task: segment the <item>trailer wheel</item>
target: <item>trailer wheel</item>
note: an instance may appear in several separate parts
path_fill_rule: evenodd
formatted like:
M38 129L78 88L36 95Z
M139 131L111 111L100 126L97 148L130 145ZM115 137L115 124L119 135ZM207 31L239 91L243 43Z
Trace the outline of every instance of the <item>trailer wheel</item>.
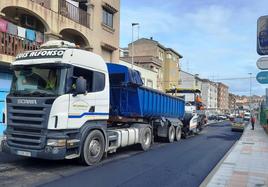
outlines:
M175 127L172 125L171 124L168 130L168 134L167 141L170 143L174 142L175 136Z
M151 128L147 126L148 127L146 127L142 130L141 135L140 143L141 149L145 151L149 149L151 145L152 141L152 133Z
M80 159L81 163L89 166L93 165L99 162L102 158L104 153L105 145L105 141L102 133L98 130L93 130L92 133L91 131L85 140L85 141L83 145L81 154Z
M180 127L176 127L175 136L176 141L179 141L181 139L182 133L181 132L181 128Z

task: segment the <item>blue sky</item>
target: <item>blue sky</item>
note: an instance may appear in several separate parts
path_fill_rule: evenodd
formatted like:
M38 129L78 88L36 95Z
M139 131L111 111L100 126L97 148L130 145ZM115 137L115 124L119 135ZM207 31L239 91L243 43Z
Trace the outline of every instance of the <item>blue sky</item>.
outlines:
M121 0L121 20L120 47L126 47L131 40L131 22L140 22L140 37L152 37L164 45L173 48L185 57L180 62L181 68L195 74L199 74L201 78L209 78L212 80L224 82L230 87L230 92L242 95L249 95L249 79L233 80L225 80L226 78L249 77L248 73L252 72L254 77L260 71L256 66L256 62L259 57L256 51L256 40L257 18L263 15L268 15L268 0L262 0L187 0ZM264 95L266 86L258 84L254 78L252 78L252 94Z

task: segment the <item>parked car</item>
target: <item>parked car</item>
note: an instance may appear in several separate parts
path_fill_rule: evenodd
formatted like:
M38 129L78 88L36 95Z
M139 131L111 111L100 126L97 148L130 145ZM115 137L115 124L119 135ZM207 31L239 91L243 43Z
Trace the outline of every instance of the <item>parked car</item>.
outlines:
M243 119L244 118L238 117L236 117L233 122L232 125L232 131L243 131L245 127L245 123Z
M208 120L217 120L217 116L215 115L209 115L208 118Z
M227 120L227 116L223 115L219 115L217 116L218 120Z
M248 122L249 122L251 117L249 112L245 112L244 115L244 120Z

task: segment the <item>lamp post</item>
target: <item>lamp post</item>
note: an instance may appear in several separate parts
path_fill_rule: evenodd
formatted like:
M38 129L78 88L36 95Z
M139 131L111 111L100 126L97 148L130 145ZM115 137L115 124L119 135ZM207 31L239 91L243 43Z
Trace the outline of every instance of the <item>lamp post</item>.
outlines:
M250 80L250 92L249 103L250 115L252 111L251 110L251 99L252 85L252 80L251 82L252 73L248 73L250 77L249 76Z
M131 64L133 66L131 66L133 70L134 60L134 27L140 24L138 23L132 23L132 53Z

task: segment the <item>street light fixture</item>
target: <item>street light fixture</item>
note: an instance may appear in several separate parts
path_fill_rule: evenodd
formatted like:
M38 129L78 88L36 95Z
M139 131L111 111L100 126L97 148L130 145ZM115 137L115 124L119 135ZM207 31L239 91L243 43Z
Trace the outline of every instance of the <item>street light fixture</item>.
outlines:
M132 58L131 62L132 66L131 66L133 70L134 60L134 28L135 26L139 26L139 23L132 23Z

